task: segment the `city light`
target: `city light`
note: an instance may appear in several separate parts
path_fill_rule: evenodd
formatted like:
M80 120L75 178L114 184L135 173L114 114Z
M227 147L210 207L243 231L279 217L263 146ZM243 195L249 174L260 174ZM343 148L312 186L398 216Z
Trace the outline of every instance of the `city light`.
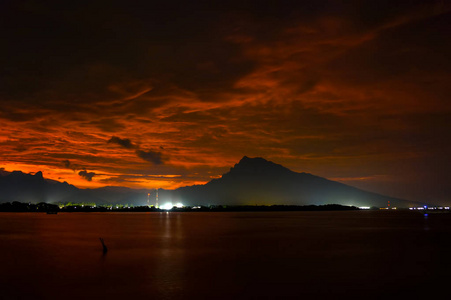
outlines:
M436 207L432 206L423 206L421 207L411 207L408 209L413 210L448 210L451 208L449 207L444 207L440 206Z
M166 210L169 210L173 208L173 204L169 202L168 202L164 204L159 208Z

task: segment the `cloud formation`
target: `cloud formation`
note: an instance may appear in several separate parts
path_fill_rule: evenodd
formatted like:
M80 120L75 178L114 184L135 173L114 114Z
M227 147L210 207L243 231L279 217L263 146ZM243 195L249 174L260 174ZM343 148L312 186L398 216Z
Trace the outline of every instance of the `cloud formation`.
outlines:
M88 181L92 181L92 178L97 175L93 172L88 172L85 170L81 170L83 171L78 172L78 175L82 177Z
M139 146L133 144L130 139L126 138L124 139L114 136L109 139L107 143L112 143L117 144L124 148L129 149L135 149L136 156L148 162L150 162L156 165L162 164L163 162L162 157L162 153L157 151L147 150L147 151L139 149ZM164 149L161 145L159 149Z
M131 149L135 147L132 143L130 139L122 139L118 137L114 136L112 136L111 139L109 139L107 143L114 143L119 145L127 149Z
M150 162L157 165L163 163L162 159L162 155L161 152L150 151L145 151L137 149L136 152L137 156L141 158L146 161Z

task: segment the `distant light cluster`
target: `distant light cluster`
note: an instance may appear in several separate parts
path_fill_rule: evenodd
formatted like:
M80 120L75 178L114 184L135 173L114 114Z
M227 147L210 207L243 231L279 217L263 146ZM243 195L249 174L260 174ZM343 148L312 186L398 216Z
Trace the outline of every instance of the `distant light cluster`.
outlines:
M413 210L448 210L451 208L449 207L434 207L436 206L432 207L425 206L421 207L412 207L408 209Z
M174 207L179 208L181 208L185 206L181 203L177 203L174 205L170 202L166 202L168 203L163 204L160 208L164 210L170 210Z

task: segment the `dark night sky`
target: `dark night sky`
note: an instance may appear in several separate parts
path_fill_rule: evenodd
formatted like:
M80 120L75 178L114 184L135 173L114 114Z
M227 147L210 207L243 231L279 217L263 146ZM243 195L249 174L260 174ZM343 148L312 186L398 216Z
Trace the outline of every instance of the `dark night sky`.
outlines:
M66 181L80 187L112 185L171 188L205 182L225 172L243 156L260 156L299 172L307 172L368 190L406 199L450 203L450 127L451 63L450 58L451 6L448 1L214 1L176 3L160 1L2 1L0 5L0 35L3 42L0 51L0 146L0 168L29 172L43 171L45 177Z

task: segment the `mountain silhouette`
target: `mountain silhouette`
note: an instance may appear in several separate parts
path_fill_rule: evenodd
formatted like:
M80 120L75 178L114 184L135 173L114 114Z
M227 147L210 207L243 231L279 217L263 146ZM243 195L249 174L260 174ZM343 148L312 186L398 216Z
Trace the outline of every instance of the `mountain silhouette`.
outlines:
M361 206L371 206L384 207L388 205L400 207L404 207L420 204L364 191L344 184L306 173L297 173L277 164L259 157L251 158L244 156L239 162L220 178L211 181L204 185L200 185L180 188L174 191L174 200L191 205L271 205L275 204L292 205L312 205L335 204Z
M15 201L36 203L41 202L57 202L64 198L77 192L79 189L74 186L69 184L66 182L61 182L44 178L41 171L35 173L34 175L30 174L26 174L20 171L8 172L4 171L0 174L0 202L11 202Z
M361 190L347 185L310 174L294 172L283 166L259 157L251 158L245 156L220 178L212 180L206 184L183 187L173 190L159 189L159 195L160 205L166 202L175 203L180 202L187 206L204 205L313 205L336 204L358 206L368 206L385 207L389 202L392 207L405 207L423 205L419 203L385 196ZM134 189L123 187L107 187L92 189L80 189L65 182L61 182L44 178L42 172L38 172L33 175L18 171L10 172L0 170L0 202L11 202L15 201L36 203L41 202L55 203L60 202L65 203L69 202L80 203L113 204L146 205L150 193L150 204L155 205L155 189Z
M125 187L105 187L93 189L80 189L67 183L49 179L45 179L40 171L34 174L26 174L20 171L9 172L1 170L0 175L0 203L17 201L21 202L40 203L38 202L56 203L60 202L65 203L71 202L76 203L119 204L146 205L147 194L153 190L139 189L133 189Z

